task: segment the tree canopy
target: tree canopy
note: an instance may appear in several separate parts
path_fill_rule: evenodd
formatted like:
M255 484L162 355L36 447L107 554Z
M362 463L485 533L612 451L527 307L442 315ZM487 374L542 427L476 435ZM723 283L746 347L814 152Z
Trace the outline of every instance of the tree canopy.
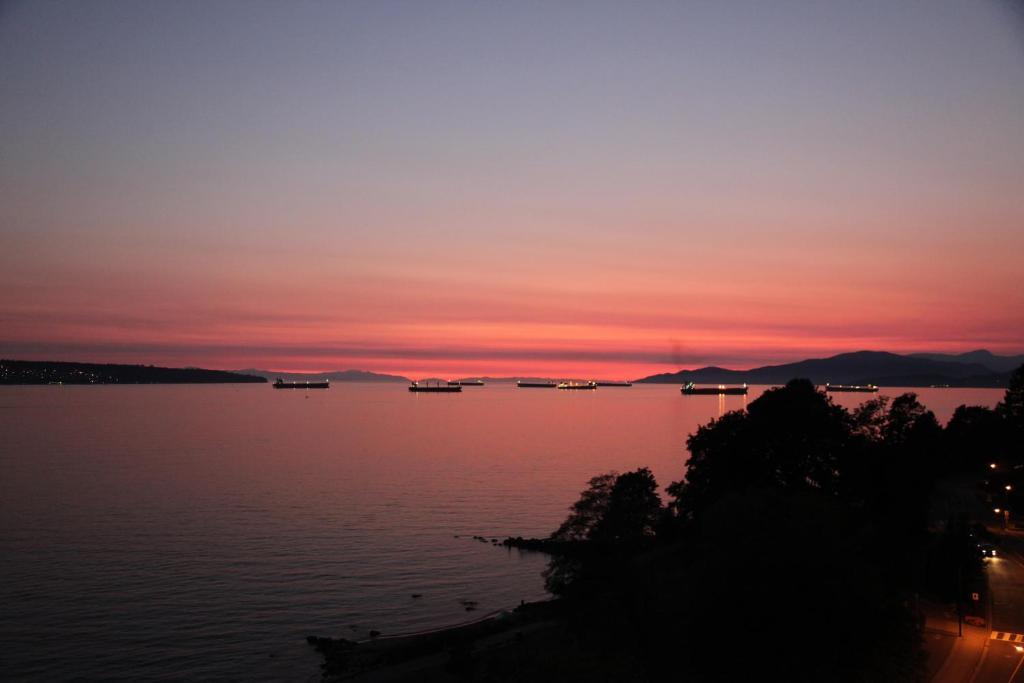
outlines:
M1021 460L1019 445L1024 435L1024 368L1020 368L998 407L960 406L944 429L914 393L874 398L848 411L804 379L767 390L744 410L730 412L699 427L687 440L689 455L683 477L667 487L668 503L663 508L653 474L647 469L594 476L551 539L570 549L554 556L546 573L549 588L572 604L574 629L604 657L617 657L643 668L641 680L673 678L695 681L771 680L810 681L919 680L922 670L920 628L912 597L923 590L941 600L964 601L964 582L981 582L981 567L970 522L962 511L940 520L930 516L934 481L946 473L981 472L1011 506L1018 505L1005 486Z
M912 394L870 400L851 413L805 380L793 380L783 387L769 389L742 411L730 412L698 428L686 441L690 454L684 477L668 486L669 504L662 508L653 474L648 469L594 476L552 538L575 548L553 558L546 575L550 590L572 599L582 632L601 635L602 648L622 647L646 667L648 679L679 675L694 681L744 680L755 676L791 680L913 680L920 670L918 629L909 600L925 543L929 489L941 460L937 455L943 432L933 414ZM740 628L747 636L740 645L750 656L721 658L721 632Z
M1024 364L1012 373L1004 398L996 407L996 412L1006 423L1007 428L1012 432L1019 449L1020 440L1024 434Z

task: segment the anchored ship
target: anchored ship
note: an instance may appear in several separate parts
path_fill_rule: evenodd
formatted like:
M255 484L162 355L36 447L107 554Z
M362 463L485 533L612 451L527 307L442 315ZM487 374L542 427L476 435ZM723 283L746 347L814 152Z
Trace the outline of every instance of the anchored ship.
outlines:
M597 386L596 382L591 381L582 383L576 382L563 382L558 384L556 388L563 390L594 390Z
M437 383L433 384L414 381L407 389L411 392L423 392L444 393L461 392L462 388L460 385L441 384Z
M476 380L450 380L446 383L450 386L484 386L484 380L474 379Z
M555 382L545 381L517 381L517 387L524 388L554 388L558 386Z
M595 381L596 386L601 387L631 387L633 382L624 381Z
M879 388L875 385L871 384L863 385L834 385L826 383L825 388L826 392L851 392L874 393L878 392Z
M698 387L692 382L685 384L681 389L682 395L745 395L749 392L746 384L739 386L733 386L719 385L715 387Z
M272 386L276 389L329 389L329 380L315 381L285 381L278 377Z

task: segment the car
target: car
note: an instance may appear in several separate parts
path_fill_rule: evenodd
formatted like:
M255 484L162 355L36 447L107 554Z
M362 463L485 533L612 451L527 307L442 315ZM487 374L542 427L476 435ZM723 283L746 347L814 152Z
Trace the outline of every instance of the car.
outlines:
M978 548L980 552L982 557L997 557L997 550L995 546L989 543L979 543Z

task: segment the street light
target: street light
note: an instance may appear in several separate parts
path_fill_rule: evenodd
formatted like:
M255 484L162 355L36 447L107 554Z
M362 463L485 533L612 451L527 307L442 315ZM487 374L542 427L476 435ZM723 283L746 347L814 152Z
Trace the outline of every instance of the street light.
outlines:
M1009 525L1009 521L1010 511L1004 508L1002 524L1002 527L1004 531L1008 529ZM1012 490L1012 485L1006 484L1004 488L1006 492L1004 495L1004 502L1007 506L1009 503L1009 494Z

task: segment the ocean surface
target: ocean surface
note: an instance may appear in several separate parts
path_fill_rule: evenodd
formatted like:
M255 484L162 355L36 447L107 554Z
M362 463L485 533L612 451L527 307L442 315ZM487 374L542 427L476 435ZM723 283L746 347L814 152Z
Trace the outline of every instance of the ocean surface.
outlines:
M560 523L591 475L649 465L663 487L684 475L686 435L722 412L743 407L764 389L754 386L749 397L682 396L677 385L650 385L571 392L498 384L465 388L461 394L410 394L402 384L348 383L323 391L274 391L269 385L87 386L0 387L0 678L200 678L318 680L319 658L303 640L309 634L363 639L371 629L390 634L447 626L545 596L541 575L547 558L472 539L546 535ZM1000 389L916 389L922 400L944 423L961 403L993 406L1002 396ZM851 408L869 395L841 394L834 400ZM467 613L464 600L477 601L477 610Z

